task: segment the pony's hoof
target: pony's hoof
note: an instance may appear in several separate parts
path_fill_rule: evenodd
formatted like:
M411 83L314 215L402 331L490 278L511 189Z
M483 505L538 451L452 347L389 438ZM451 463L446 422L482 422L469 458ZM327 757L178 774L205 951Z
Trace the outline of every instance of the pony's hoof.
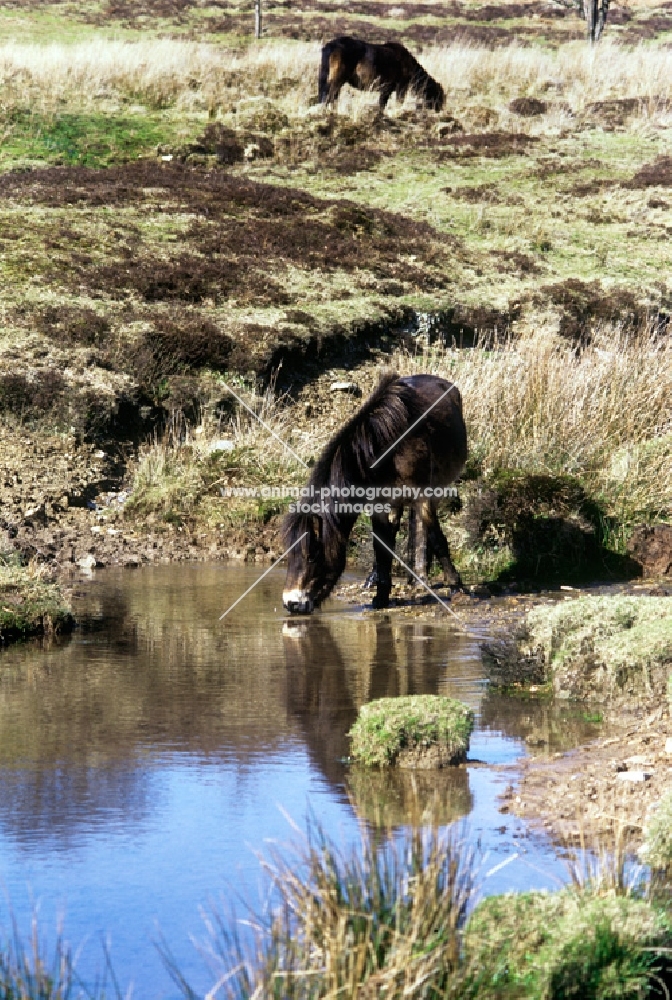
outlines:
M389 605L389 595L377 594L372 601L372 609L377 610L387 608Z

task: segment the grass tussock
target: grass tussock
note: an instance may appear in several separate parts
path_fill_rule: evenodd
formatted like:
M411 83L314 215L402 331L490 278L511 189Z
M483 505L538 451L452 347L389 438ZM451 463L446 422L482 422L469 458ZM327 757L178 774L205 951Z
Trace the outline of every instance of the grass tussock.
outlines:
M43 563L32 562L22 566L12 555L4 558L0 555L0 642L23 637L68 631L74 625L69 605L58 585L49 579L49 573Z
M346 854L341 853L318 826L312 825L304 845L289 859L277 855L261 862L276 901L271 914L249 916L240 935L231 932L229 922L217 915L211 920L208 952L217 980L219 995L241 1000L276 997L290 1000L345 997L434 998L453 996L459 961L459 936L473 888L473 855L450 834L426 827L382 844L364 831L361 846ZM186 997L195 998L194 991L177 975Z
M659 802L655 810L648 819L644 829L644 843L640 851L640 855L643 861L653 869L665 872L668 877L672 872L672 791L668 791Z
M410 767L438 767L463 760L469 747L469 740L474 724L474 713L459 701L441 696L427 695L413 695L404 697L377 699L362 706L358 718L350 731L351 753L355 760L368 765Z
M602 702L631 700L655 706L664 698L672 665L672 611L668 598L643 597L583 597L533 609L527 613L524 633L519 639L516 657L528 668L531 660L548 680L552 681L555 693L560 697Z
M465 960L486 970L477 995L481 998L529 998L533 1000L569 1000L572 996L588 1000L605 1000L615 997L636 999L660 988L672 931L669 918L645 900L620 896L605 896L565 890L552 894L540 892L490 897L481 903L471 916L465 935Z
M218 382L215 395L204 405L195 426L186 423L180 410L161 436L141 446L132 470L131 493L127 506L128 515L155 515L164 521L179 524L200 516L223 527L246 520L263 522L285 509L282 499L259 496L261 489L271 484L300 485L304 480L305 468L297 451L304 444L293 432L289 413L270 387L260 393L232 377L228 383L240 402ZM236 407L230 416L223 415L215 408L223 401ZM239 488L250 491L249 500L243 493L232 498L228 492Z

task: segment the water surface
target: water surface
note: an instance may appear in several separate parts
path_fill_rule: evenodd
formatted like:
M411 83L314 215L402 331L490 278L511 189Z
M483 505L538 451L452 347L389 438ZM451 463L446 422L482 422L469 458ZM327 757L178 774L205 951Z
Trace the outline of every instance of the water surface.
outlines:
M466 822L469 840L482 842L483 892L558 886L567 873L552 847L515 818L498 813L497 797L512 777L491 767L515 761L525 750L525 739L554 748L585 739L589 734L579 715L488 697L476 640L458 631L445 611L426 621L352 608L330 601L322 613L305 622L288 621L281 607L282 570L272 572L220 623L219 616L260 575L255 568L212 564L101 571L76 585L73 608L81 625L71 639L48 646L28 644L0 650L0 882L21 930L26 931L33 908L39 906L40 926L52 933L61 914L67 939L82 950L77 968L88 979L102 966L102 941L106 941L123 991L132 983L135 996L151 998L177 995L153 944L162 935L186 975L201 990L213 984L192 940L205 938L201 908L223 907L239 893L256 903L264 894L257 855L271 842L286 845L298 839L289 819L304 828L308 810L342 846L359 841L359 823L406 823L411 793L406 779L386 780L346 767L347 733L361 704L375 697L437 692L462 699L476 710L478 722L469 756L483 763L418 778L415 793L437 797L445 822Z

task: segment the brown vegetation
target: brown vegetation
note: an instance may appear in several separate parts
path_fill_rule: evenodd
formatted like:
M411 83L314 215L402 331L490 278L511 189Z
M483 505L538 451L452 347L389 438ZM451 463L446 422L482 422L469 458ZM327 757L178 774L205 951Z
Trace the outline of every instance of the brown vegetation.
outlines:
M642 327L648 319L647 311L638 303L633 293L623 289L605 291L599 281L587 283L575 278L570 278L563 282L544 286L538 292L539 299L550 302L559 307L561 311L559 333L568 339L584 345L590 342L591 326L602 321L619 323L621 327L632 330Z

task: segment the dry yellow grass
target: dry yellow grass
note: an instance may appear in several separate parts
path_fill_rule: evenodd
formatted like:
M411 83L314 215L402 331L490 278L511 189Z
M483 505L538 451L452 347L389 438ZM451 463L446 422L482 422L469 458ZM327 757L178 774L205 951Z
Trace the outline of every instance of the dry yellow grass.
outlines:
M5 108L18 100L40 96L43 102L56 106L63 98L81 107L125 97L162 105L181 103L191 108L197 98L209 105L226 103L232 88L253 96L264 82L272 81L284 94L281 102L297 112L307 110L315 96L320 46L316 43L274 40L245 51L233 51L207 43L162 39L131 42L98 38L81 43L36 45L8 41L0 46L0 80ZM554 92L575 112L591 101L623 96L650 98L656 107L672 98L672 50L643 44L626 48L607 38L594 50L579 42L571 42L552 50L514 45L494 49L467 45L426 48L421 54L423 64L442 84L452 100L474 96L497 95L502 103L519 94Z
M611 332L580 353L543 331L517 341L506 342L496 351L452 351L412 357L401 352L393 358L394 367L405 373L431 370L456 380L462 392L472 451L481 463L484 475L501 468L556 475L563 473L580 478L605 507L605 512L624 520L672 513L672 346L668 343L654 344L646 334L633 338Z

